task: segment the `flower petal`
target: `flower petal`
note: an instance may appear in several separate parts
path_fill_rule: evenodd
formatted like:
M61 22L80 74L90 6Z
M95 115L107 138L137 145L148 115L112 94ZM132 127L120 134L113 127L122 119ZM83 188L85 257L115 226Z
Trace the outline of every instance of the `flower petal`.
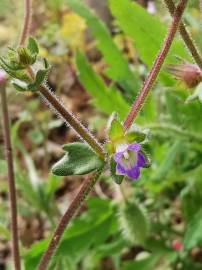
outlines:
M135 144L131 144L128 146L128 150L131 150L136 152L140 151L141 147L140 144L134 143Z
M116 174L119 175L125 175L126 174L126 170L119 164L117 164L116 169Z
M140 171L138 167L134 167L134 168L126 172L127 176L132 179L136 179L139 178L140 174Z
M144 166L146 163L146 161L144 156L140 151L137 156L138 156L137 159L137 167L144 167Z
M123 152L118 152L114 154L114 158L115 162L118 162L119 163L123 155Z

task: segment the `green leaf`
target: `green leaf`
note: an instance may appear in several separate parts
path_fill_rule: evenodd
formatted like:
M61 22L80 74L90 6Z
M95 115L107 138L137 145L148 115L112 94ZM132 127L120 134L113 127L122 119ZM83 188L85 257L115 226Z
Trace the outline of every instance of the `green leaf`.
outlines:
M32 55L37 55L39 52L39 50L37 42L34 38L30 37L29 37L27 41L27 46L26 46L29 51L30 51Z
M7 172L7 164L5 160L1 160L0 158L0 174L3 175Z
M83 143L80 143L76 142L78 143L73 143L65 145L63 148L66 153L53 167L52 169L52 173L59 176L76 175L80 175L87 174L95 170L98 170L102 168L104 164L102 160L93 152L89 146Z
M190 175L187 179L187 184L181 192L180 194L181 200L181 205L183 216L186 222L187 223L191 223L190 222L201 208L202 194L202 176L201 178L202 172L202 165L201 165L195 169L191 171Z
M11 78L15 78L26 82L30 82L31 80L29 76L27 75L25 71L21 70L17 70L10 65L4 58L0 57L0 66Z
M65 232L55 254L52 259L52 263L58 260L61 256L64 258L69 257L74 260L74 265L76 265L81 259L84 255L85 257L91 246L95 247L97 246L99 247L102 242L104 242L109 235L111 226L115 218L113 208L109 200L102 200L98 198L92 198L87 202L88 210L84 213L78 218L75 218L68 228ZM31 270L36 269L37 264L48 243L48 240L42 240L37 243L33 244L29 251L27 251L24 257L25 261L25 270Z
M159 18L155 16L150 14L142 7L138 4L133 1L127 0L109 0L110 7L113 15L117 18L119 24L123 31L133 39L135 47L139 54L142 61L150 67L152 65L156 55L160 48L166 35L167 30L167 26L162 23ZM185 59L189 58L186 50L183 45L181 40L175 40L170 51L166 60L168 62L175 62L173 55L177 55ZM162 79L168 81L168 76L164 72ZM172 82L170 78L169 80L171 82Z
M38 70L36 75L34 83L28 85L28 89L32 91L37 91L40 85L43 84L44 81L48 73L49 69L45 69L43 70Z
M3 237L3 240L8 240L6 241L10 240L10 232L6 227L4 224L0 223L0 238L2 239Z
M113 112L116 111L119 115L122 120L125 116L125 112L129 110L129 106L115 87L109 87L111 88L106 87L102 79L96 74L92 68L88 63L84 55L79 52L77 52L76 59L77 66L79 79L82 84L85 88L94 98L94 102L97 107L103 112L109 115Z
M187 98L186 103L192 102L194 100L198 98L201 103L202 103L202 81L201 84L200 82L196 88L195 87L194 93Z
M154 179L158 181L158 180L162 180L167 174L170 170L174 163L178 154L179 154L182 149L183 141L182 141L179 139L177 139L168 152L165 157L165 158L160 165L155 176L154 175Z
M123 269L126 270L150 270L155 269L155 265L156 265L160 258L160 256L149 256L148 258L136 261L129 261L125 263L124 264Z
M185 235L184 242L184 248L188 250L196 246L200 243L202 242L202 235L201 231L202 225L202 209L200 209L195 215L188 225L187 228Z
M105 62L108 66L106 73L111 80L117 81L126 92L126 94L132 101L139 88L139 81L136 75L130 70L129 65L127 61L122 54L114 42L107 28L104 23L97 18L81 1L77 0L66 0L66 3L76 12L85 19L88 26L93 36L97 40L96 45L103 55Z
M111 176L115 183L119 184L119 186L122 182L124 178L124 175L117 175L116 172L116 163L113 158L111 158L110 163L110 168Z
M124 238L134 244L143 244L145 241L148 235L149 231L149 225L145 210L142 209L137 203L133 202L126 202L122 209L120 210L119 217L120 225L122 229Z
M24 92L28 90L28 84L22 81L17 79L13 79L11 82L15 89L20 92Z

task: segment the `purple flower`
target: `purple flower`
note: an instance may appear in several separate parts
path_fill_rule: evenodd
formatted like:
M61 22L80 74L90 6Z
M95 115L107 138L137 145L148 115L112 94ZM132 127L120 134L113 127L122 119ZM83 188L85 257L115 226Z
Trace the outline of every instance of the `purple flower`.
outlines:
M139 177L140 173L140 168L145 166L146 162L144 155L142 154L140 150L141 148L140 144L134 143L132 144L123 144L118 146L117 149L116 153L114 155L114 159L117 164L116 167L116 174L119 175L126 175L130 178L132 179L136 179Z

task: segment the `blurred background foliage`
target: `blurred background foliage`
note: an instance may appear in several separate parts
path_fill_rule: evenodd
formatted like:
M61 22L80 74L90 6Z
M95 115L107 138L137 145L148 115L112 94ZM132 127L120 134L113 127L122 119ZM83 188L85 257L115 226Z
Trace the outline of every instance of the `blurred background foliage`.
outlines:
M124 182L121 186L115 185L107 172L95 187L93 193L66 231L59 247L50 265L50 269L71 270L79 269L90 270L135 270L172 270L176 269L191 270L202 269L202 203L202 124L201 119L202 109L201 100L197 97L188 103L187 98L198 89L188 89L181 83L177 82L163 69L156 84L135 122L150 131L150 152L152 163L151 168L143 171L140 179L136 182ZM155 56L161 45L171 18L161 1L150 2L146 1L118 0L99 1L93 0L48 0L44 1L34 0L32 11L33 20L30 33L39 40L41 57L46 56L52 65L48 80L53 91L60 96L66 106L78 116L101 141L105 141L105 129L108 116L114 111L118 112L121 119L124 118L154 60ZM60 178L49 174L51 166L62 154L60 145L78 140L72 130L53 114L37 96L17 94L8 84L9 108L11 123L11 130L15 161L15 172L18 195L19 218L22 260L26 270L34 270L47 244L49 237L61 215L67 207L82 182L83 177L68 177ZM0 269L11 269L9 242L10 238L9 227L6 165L3 153L2 131L0 130ZM0 53L3 55L7 46L16 46L23 16L23 1L0 0ZM190 3L184 15L184 20L200 50L202 46L201 14L198 1L189 1ZM179 62L178 58L193 62L179 36L178 35L165 62L169 64L175 64Z

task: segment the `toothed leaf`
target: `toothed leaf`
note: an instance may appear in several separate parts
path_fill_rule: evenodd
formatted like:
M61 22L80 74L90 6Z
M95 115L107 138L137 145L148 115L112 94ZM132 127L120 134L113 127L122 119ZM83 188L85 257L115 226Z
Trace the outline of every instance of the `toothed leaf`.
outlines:
M129 241L134 244L143 244L145 241L148 235L149 231L149 225L147 217L145 212L137 203L133 202L127 202L121 210L120 213L119 219L121 227L123 232L123 236Z
M65 155L54 165L52 169L52 173L59 176L76 175L82 175L87 174L93 171L98 170L102 168L104 164L102 160L93 152L89 146L83 143L72 143L64 146L63 148L65 152Z

